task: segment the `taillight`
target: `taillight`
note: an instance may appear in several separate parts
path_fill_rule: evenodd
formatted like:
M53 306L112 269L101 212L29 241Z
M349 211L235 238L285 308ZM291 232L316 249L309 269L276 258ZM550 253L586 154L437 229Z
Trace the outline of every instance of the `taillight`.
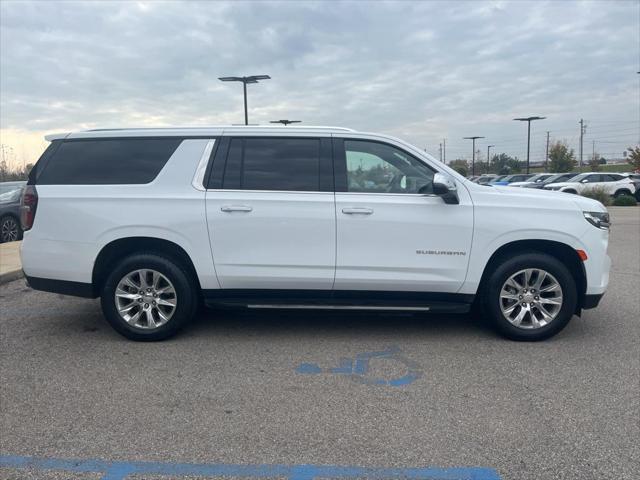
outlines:
M36 213L38 201L38 196L36 188L34 185L26 185L23 191L21 203L21 222L23 231L31 229L33 225Z

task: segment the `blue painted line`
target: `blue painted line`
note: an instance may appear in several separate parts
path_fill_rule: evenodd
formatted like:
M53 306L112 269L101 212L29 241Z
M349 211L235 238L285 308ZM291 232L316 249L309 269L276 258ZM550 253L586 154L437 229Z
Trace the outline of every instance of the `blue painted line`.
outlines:
M345 466L315 465L259 465L170 463L154 462L114 462L98 460L74 460L51 458L16 456L0 456L0 467L18 469L61 470L75 472L103 474L102 480L123 480L129 475L135 474L214 477L225 476L264 478L285 477L289 480L311 480L319 478L391 480L500 480L498 473L493 469L481 467L425 468L372 468Z

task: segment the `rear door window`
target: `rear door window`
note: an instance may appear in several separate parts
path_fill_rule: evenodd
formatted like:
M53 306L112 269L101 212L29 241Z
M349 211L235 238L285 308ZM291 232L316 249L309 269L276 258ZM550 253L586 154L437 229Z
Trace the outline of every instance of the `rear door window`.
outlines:
M317 138L275 138L271 137L257 138L241 138L237 137L231 139L224 173L223 188L228 189L278 191L321 191L321 171L323 164L321 160L321 140Z
M181 143L182 138L127 138L125 139L107 139L73 140L62 142L37 177L37 184L62 185L96 185L119 184L144 184L152 182Z

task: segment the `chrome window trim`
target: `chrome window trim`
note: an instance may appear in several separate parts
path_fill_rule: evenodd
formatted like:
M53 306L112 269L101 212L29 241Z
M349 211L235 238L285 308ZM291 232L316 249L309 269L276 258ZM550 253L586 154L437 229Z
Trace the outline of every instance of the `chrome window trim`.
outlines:
M204 176L206 172L209 160L215 143L215 139L210 139L207 143L205 147L198 165L192 181L192 185L196 190L201 191L206 191L206 188L204 186Z
M294 191L272 190L259 190L237 189L207 189L206 192L232 192L237 193L241 192L250 193L276 193L299 194L315 194L346 195L392 196L413 197L438 197L438 195L432 194L396 193L386 193L378 192L374 193L360 192L347 192L325 191Z

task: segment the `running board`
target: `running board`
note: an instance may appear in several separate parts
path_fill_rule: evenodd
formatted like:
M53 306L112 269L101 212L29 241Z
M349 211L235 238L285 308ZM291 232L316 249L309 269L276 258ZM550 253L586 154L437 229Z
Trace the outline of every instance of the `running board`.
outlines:
M209 307L238 307L254 309L318 310L333 311L426 312L435 313L468 313L475 295L429 292L362 291L324 290L272 290L212 289L203 291L204 303Z
M376 306L354 305L317 305L301 304L297 305L293 304L248 304L246 308L259 309L302 309L325 310L362 310L385 311L429 311L432 309L427 306Z

